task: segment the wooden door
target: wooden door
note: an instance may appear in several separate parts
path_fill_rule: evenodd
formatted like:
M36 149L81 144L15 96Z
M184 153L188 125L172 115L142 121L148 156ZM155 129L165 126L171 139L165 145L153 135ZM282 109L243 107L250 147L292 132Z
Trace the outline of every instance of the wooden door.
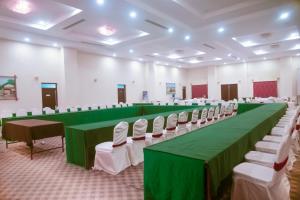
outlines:
M186 98L186 86L183 86L182 89L182 99L185 100Z
M118 103L126 103L126 85L124 84L118 84L117 88L118 96Z
M48 107L52 109L55 109L57 105L58 107L57 94L57 84L55 83L42 83L42 104L43 108Z
M227 84L222 84L221 87L221 99L225 101L228 101L229 99L229 94L230 96L229 92L229 88Z

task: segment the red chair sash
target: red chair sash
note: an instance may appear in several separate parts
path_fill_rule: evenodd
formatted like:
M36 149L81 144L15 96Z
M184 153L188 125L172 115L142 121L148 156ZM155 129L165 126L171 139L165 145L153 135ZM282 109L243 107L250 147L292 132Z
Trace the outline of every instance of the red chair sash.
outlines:
M237 112L239 110L235 109L234 108L233 112Z
M152 136L154 138L158 138L162 136L164 134L162 133L153 133Z
M207 121L212 121L212 118L207 118Z
M197 121L193 122L192 120L191 124L197 124Z
M145 140L145 136L141 136L143 137L132 138L132 140L137 141L141 140Z
M300 124L296 124L296 130L299 130L300 128Z
M201 121L200 124L205 124L207 122L205 121Z
M182 124L180 125L185 124L189 123L188 122L188 121L179 122L178 120L178 124Z
M176 127L172 127L170 128L166 128L167 131L171 131L176 129Z
M273 169L276 171L280 171L286 164L288 160L288 156L286 159L279 163L274 162Z
M114 148L115 147L119 147L127 143L125 140L124 142L123 142L119 144L113 144L112 147Z

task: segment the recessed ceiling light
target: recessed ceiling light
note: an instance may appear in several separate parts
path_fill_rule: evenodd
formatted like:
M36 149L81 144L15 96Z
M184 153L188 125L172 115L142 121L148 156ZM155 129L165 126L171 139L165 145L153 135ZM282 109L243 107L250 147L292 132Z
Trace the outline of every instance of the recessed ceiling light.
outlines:
M17 13L23 14L27 14L31 12L32 8L32 7L31 3L25 0L20 0L16 1L16 2L11 9L13 11Z
M296 56L300 56L300 53L297 53Z
M153 53L154 56L159 56L159 53Z
M130 48L129 53L133 53L134 51L135 50L131 49Z
M266 60L266 57L262 58L265 60Z
M292 48L289 50L296 50L300 49L300 44L297 44Z
M54 46L52 47L58 47L58 44L56 43L51 44Z
M196 64L201 62L203 62L197 59L191 59L189 62L189 63L194 64Z
M137 13L135 11L131 11L129 14L130 17L132 18L136 18L137 17Z
M169 63L166 63L167 66L169 66Z
M99 27L98 30L99 33L105 36L109 36L113 35L116 31L116 29L110 26L106 25Z
M279 19L282 20L288 19L290 14L289 12L284 12L280 14Z
M168 28L168 32L171 33L175 32L174 31L174 29L172 28Z
M116 53L113 53L113 57L116 57L117 56Z
M248 41L241 42L242 46L247 47L249 47L257 45L258 44L250 40L246 40Z
M30 42L31 41L30 38L26 37L27 38L24 38L25 43L26 42Z
M218 27L218 32L221 33L225 31L226 30L222 27L220 27L219 29Z
M171 54L167 57L171 59L176 59L180 58L180 56L176 54Z
M226 56L231 57L233 55L230 53Z
M222 64L226 65L228 63L225 62Z
M207 53L202 51L197 51L196 55L202 55Z
M187 41L190 40L190 35L187 35L183 38Z
M143 58L139 58L139 61L143 61Z
M261 55L269 53L268 52L264 50L254 50L253 53L257 55Z
M155 64L160 64L160 62L158 61L156 61Z
M294 32L290 34L285 40L290 40L299 39L300 37L298 32Z
M217 61L222 60L222 58L216 57L217 58L213 59Z
M237 39L238 38L232 37L232 40L236 41Z
M240 57L237 57L237 60L240 60Z
M112 46L113 45L115 45L121 42L121 41L111 38L108 38L108 39L101 41L100 42L104 44Z
M97 4L102 5L104 4L105 0L97 0L97 2L96 0Z

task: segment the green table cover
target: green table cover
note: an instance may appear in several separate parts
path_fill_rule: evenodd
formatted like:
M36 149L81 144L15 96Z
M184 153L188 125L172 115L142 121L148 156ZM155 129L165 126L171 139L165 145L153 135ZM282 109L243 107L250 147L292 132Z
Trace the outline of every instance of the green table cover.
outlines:
M222 180L228 177L232 172L233 167L240 163L244 160L244 156L249 150L254 148L254 144L270 131L284 113L286 109L286 104L268 104L258 106L250 105L253 109L215 124L189 133L161 143L150 146L144 149L144 196L146 200L189 199L205 199L205 195L206 181L205 183L206 169L210 180L211 195L215 196ZM247 107L247 104L242 105Z

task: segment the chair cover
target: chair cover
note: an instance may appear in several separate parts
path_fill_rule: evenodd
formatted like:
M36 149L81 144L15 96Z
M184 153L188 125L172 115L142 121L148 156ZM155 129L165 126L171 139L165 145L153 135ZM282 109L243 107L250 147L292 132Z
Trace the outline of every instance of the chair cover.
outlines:
M219 117L219 119L223 119L223 118L225 114L225 105L221 105Z
M178 123L177 132L176 132L178 135L187 133L188 131L187 125L188 121L188 113L184 111L184 112L179 113L178 119Z
M170 114L167 119L166 129L164 135L165 139L169 139L175 136L175 134L177 123L177 114L173 114L175 113L171 114Z
M45 107L44 109L43 107L43 111L47 114L54 114L55 112L56 111L48 107Z
M210 107L208 111L207 119L207 123L209 124L213 122L214 115L215 109L214 107Z
M214 119L215 121L218 120L220 112L220 107L218 106L216 106L214 114Z
M205 126L206 122L206 120L208 112L207 108L204 108L201 113L200 122L200 127L203 126Z
M194 109L192 113L192 118L190 124L190 131L192 131L198 128L198 121L199 115L199 111L198 109Z
M272 168L252 163L247 162L240 164L234 168L234 184L232 192L232 200L241 200L239 199L248 200L259 200L263 199L278 200L288 200L290 187L289 182L285 174L285 170L288 159L288 155L290 146L290 141L288 138L281 146L274 163Z
M162 141L163 139L163 129L165 120L164 117L160 116L157 116L153 121L153 129L152 133L146 133L146 144L147 146L153 144L155 144Z
M125 169L130 166L130 161L126 147L126 141L127 137L128 129L129 126L127 122L121 122L115 126L113 134L113 141L111 142L106 142L98 144L95 148L96 151L94 165L93 169L98 170L102 170L110 174L115 175L119 173Z
M146 145L145 138L146 140L145 136L147 128L148 122L146 119L140 119L136 121L133 126L133 136L127 138L127 148L131 164L134 166L136 166L140 163L144 161L143 149Z

